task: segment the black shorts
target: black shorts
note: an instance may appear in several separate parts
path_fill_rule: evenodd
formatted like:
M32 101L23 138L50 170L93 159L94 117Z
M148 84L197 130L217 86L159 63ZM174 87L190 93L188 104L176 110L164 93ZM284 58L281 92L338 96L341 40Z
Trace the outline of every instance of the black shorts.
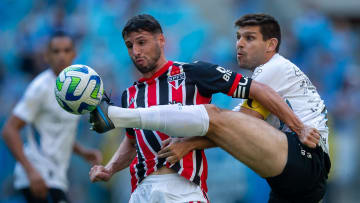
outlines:
M331 165L329 157L327 153L323 152L322 148L318 146L317 148L313 149L302 144L295 133L286 133L288 141L288 158L287 163L282 173L275 177L267 178L267 181L271 188L269 203L285 203L302 202L311 203L319 202L324 196L326 189L326 184Z
M24 196L27 202L28 203L69 203L69 201L67 197L66 196L65 192L59 189L49 188L47 197L44 199L40 199L36 197L34 197L29 188L25 188L20 190Z

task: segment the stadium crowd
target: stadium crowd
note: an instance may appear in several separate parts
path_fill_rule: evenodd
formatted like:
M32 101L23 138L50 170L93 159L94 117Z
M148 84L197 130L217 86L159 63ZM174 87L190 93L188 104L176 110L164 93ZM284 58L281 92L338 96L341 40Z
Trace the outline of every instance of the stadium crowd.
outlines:
M333 167L329 181L329 187L325 202L352 202L359 198L356 188L360 185L360 178L356 175L360 166L358 129L359 131L360 111L357 106L360 102L360 63L359 58L360 37L360 27L346 19L328 15L312 5L303 4L299 7L288 5L290 10L282 12L275 4L270 4L263 0L228 0L220 6L214 1L182 1L170 0L148 1L140 0L124 1L106 0L102 1L92 0L81 1L51 0L38 0L24 1L0 1L0 37L1 41L0 52L0 125L1 129L6 118L31 80L46 67L43 57L47 36L57 30L63 30L70 33L75 38L78 54L75 62L93 67L103 78L104 86L116 104L120 105L121 92L138 77L128 56L121 34L121 29L128 18L138 13L148 13L155 16L161 23L168 38L166 50L168 57L180 61L191 61L198 60L211 61L245 74L249 73L237 69L234 47L235 35L234 20L245 13L254 12L270 13L278 19L283 29L283 43L280 53L293 61L310 77L326 104L329 112L330 142ZM266 202L269 190L265 182L253 172L219 148L206 150L209 164L208 192L211 202ZM77 157L73 156L69 172L70 187L69 196L73 202L125 202L129 199L130 189L130 179L128 170L123 171L115 176L109 183L90 183L88 175L89 166ZM113 131L105 136L90 132L86 116L82 116L77 140L88 146L99 148L103 153L106 164L116 149L123 135L123 131ZM23 202L22 197L13 190L13 171L15 161L0 137L0 203ZM231 109L239 102L217 94L213 99L214 103L221 107Z

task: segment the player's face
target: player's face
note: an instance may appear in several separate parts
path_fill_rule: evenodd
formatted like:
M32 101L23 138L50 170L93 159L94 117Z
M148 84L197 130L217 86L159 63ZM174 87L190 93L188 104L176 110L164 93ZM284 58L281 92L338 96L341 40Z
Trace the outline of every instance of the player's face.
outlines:
M237 51L237 60L240 67L243 68L253 70L260 65L264 64L266 61L266 50L267 42L263 40L263 37L260 31L260 26L246 26L244 27L240 27L236 33L237 37L236 47Z
M159 59L161 57L164 44L164 39L162 34L156 34L145 31L141 31L137 32L133 32L124 37L125 43L128 50L128 53L137 69L143 74L149 73L153 71L157 68Z
M51 40L51 41L49 45L46 57L47 61L56 74L58 74L65 68L71 65L73 60L74 59L76 55L73 44L72 40L68 37L56 37Z

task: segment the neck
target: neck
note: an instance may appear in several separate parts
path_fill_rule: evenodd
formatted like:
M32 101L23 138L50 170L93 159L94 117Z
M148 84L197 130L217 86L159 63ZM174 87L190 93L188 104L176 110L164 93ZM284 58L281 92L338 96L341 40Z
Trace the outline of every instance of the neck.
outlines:
M265 60L264 64L268 62L276 53L277 52L272 52L270 53L265 56Z
M156 64L156 68L153 70L147 73L142 74L144 78L150 78L158 71L168 62L166 58L163 56L161 56L157 62Z
M257 66L252 68L251 70L253 73L255 69L261 65L263 65L267 63L277 52L272 52L265 55L265 57L264 62L258 65Z

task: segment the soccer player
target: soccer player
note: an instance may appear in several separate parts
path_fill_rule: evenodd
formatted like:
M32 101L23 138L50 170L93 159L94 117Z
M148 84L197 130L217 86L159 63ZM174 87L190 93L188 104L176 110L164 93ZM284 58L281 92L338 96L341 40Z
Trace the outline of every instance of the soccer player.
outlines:
M185 63L168 61L164 55L165 41L160 24L151 15L139 15L130 19L125 26L122 33L128 52L136 67L144 77L125 90L122 97L123 108L110 106L108 111L106 102L110 100L105 97L98 109L91 114L91 120L94 124L92 128L98 132L104 132L115 127L132 127L126 129L126 136L111 160L105 167L100 165L93 167L89 173L91 181L108 181L114 173L127 167L131 163L130 167L132 188L133 192L129 202L186 202L195 201L206 202L206 187L207 165L203 150L192 150L176 163L171 164L158 156L163 141L169 138L169 135L181 136L202 135L206 132L208 123L204 122L208 116L204 106L189 106L197 110L187 112L198 114L183 117L183 113L178 115L176 109L184 109L177 105L165 105L176 103L186 105L209 104L212 94L221 92L237 98L254 98L258 100L287 123L296 132L301 135L315 136L313 142L317 143L319 136L314 129L306 128L281 98L269 87L219 66L203 62ZM148 122L156 125L159 120L168 118L170 122L174 117L177 121L168 126L176 126L169 131L161 127L144 126L140 125ZM164 105L165 110L171 112L175 109L174 114L152 114L154 110L157 111L157 105ZM158 131L151 131L142 129L153 129Z
M309 79L298 67L282 56L278 52L280 45L281 37L280 26L274 18L268 15L258 14L250 14L242 17L234 24L239 28L237 32L237 57L239 66L250 70L254 72L252 78L253 80L267 84L282 96L295 113L302 121L305 124L313 127L320 131L321 137L318 147L314 151L302 146L298 147L296 151L289 151L289 157L294 157L293 160L301 164L300 157L305 158L304 167L308 165L319 166L319 169L307 171L311 178L316 178L319 182L309 182L309 188L313 187L315 191L311 192L303 192L298 188L306 179L300 182L299 186L296 186L298 195L291 193L284 195L288 190L279 192L274 189L284 184L290 184L286 174L275 178L269 178L268 181L273 189L271 193L270 202L285 201L312 202L316 202L324 195L325 189L325 181L330 167L328 137L328 132L326 110L324 103ZM244 102L239 104L234 110L265 120L270 124L276 128L287 134L288 138L289 145L296 145L300 141L294 136L288 136L291 131L285 124L255 100L248 99ZM203 139L192 140L188 139L177 138L166 140L163 144L165 146L159 153L159 157L167 157L167 160L172 163L177 161L187 152L193 149L202 148L207 141ZM268 52L266 48L267 44L271 45L271 43L275 44L275 49ZM296 176L298 170L302 170L301 166L299 169L290 172L290 174ZM313 158L313 153L320 158L317 160ZM302 192L304 197L299 197ZM288 163L288 169L292 164ZM314 147L314 145L309 145L309 147ZM289 146L290 150L294 146ZM297 157L292 153L297 153ZM317 173L321 175L313 176Z
M301 70L288 60L278 54L281 39L280 26L272 16L261 14L250 14L242 17L234 24L238 27L237 34L237 57L240 67L254 70L251 85L245 87L241 86L234 91L234 96L241 96L249 99L241 105L240 113L220 109L212 105L182 106L168 105L149 108L127 109L102 104L101 108L102 112L109 112L108 117L101 118L93 113L93 129L103 131L111 128L105 128L104 121L111 122L117 127L134 127L144 129L158 130L173 136L201 136L206 135L212 142L221 147L267 180L272 190L270 196L269 202L319 202L324 195L327 176L330 169L329 149L327 140L328 136L326 109L315 88ZM277 102L274 95L263 97L266 88L258 92L253 87L256 81L262 82L275 89L292 109L297 116L306 124L317 129L302 127L300 123L296 128L285 116L285 111L279 111L280 107L274 108ZM188 146L192 149L201 149L212 146L206 139L193 138ZM165 147L161 152L161 158L173 156L173 151ZM242 89L250 89L248 94L243 94ZM266 119L272 126L261 120L253 117ZM181 145L180 150L184 150L185 145ZM178 161L176 156L172 162Z
M70 156L73 151L85 159L92 164L96 164L100 163L102 158L101 153L97 150L87 149L75 142L75 138L79 116L71 114L63 110L57 103L54 92L56 76L65 68L71 64L76 54L74 44L70 36L63 32L57 31L50 37L45 58L50 67L35 78L30 84L26 90L22 98L15 107L12 114L5 124L2 133L4 140L17 161L15 169L15 188L22 192L28 203L42 203L49 202L64 203L69 201L65 193L68 187L67 171L70 160ZM20 132L27 123L30 127L27 132L27 144L23 145Z

